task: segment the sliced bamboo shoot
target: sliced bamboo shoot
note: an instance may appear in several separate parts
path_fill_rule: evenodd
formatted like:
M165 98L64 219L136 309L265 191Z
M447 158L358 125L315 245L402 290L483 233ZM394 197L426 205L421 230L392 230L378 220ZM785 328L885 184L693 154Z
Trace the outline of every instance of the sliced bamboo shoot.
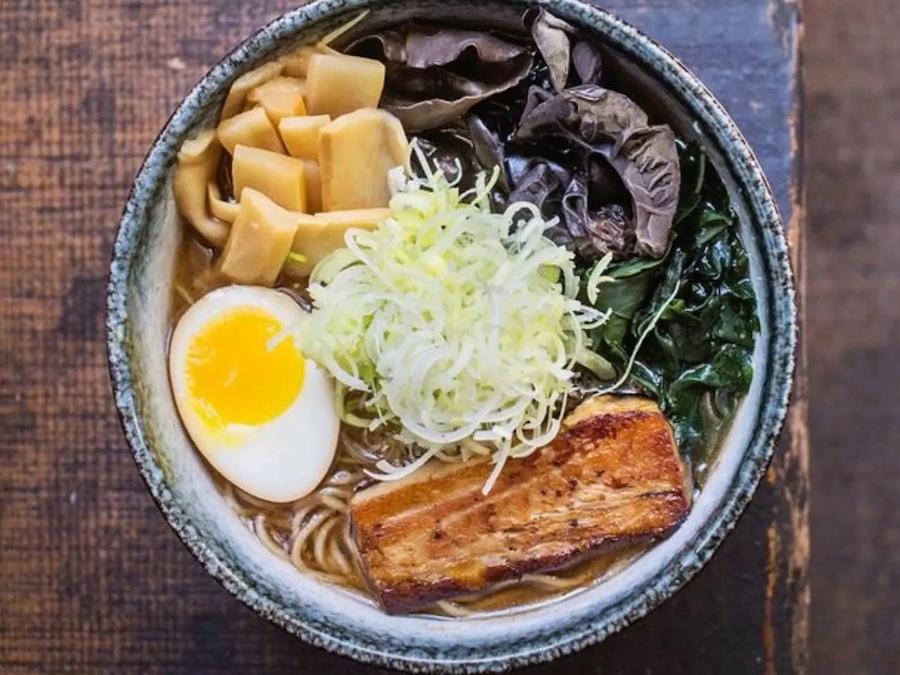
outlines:
M264 109L259 107L236 115L220 123L217 129L218 139L228 152L233 155L237 145L242 145L260 148L284 154L285 150L276 130Z
M282 72L283 64L276 62L270 62L241 76L235 80L230 89L222 109L220 120L225 120L237 114L243 109L246 97L251 90L278 76Z
M305 89L305 81L295 78L277 77L256 88L249 93L247 99L250 102L259 104L267 113L272 123L277 127L282 118L307 114L303 97Z
M301 95L305 94L306 88L306 84L304 79L294 77L278 76L251 90L247 96L247 101L254 103L260 103L265 96L272 93L296 93Z
M275 282L288 255L299 224L298 215L280 207L263 194L251 188L242 191L238 216L233 225L219 263L221 272L236 283L262 285L271 287Z
M357 228L372 230L383 220L390 216L390 208L371 208L365 209L318 213L312 217L301 217L291 250L306 257L306 263L287 262L284 269L285 273L298 277L309 276L316 264L335 250L345 246L345 235L348 229Z
M302 160L304 164L304 172L306 192L306 211L310 213L316 213L322 210L321 181L319 166L317 162L309 160Z
M385 79L385 65L376 60L342 54L316 53L310 56L307 77L306 105L310 115L328 114L335 118L362 108L376 108L380 99Z
M405 163L408 151L408 144L402 125L393 115L379 109L363 109L340 117L322 128L319 133L318 152L321 177L323 211L330 211L387 206L390 198L387 173L392 168Z
M196 138L185 141L178 152L178 161L173 180L173 188L175 204L180 213L197 231L201 236L214 246L223 246L228 237L230 228L229 224L211 216L207 207L207 185L214 180L221 155L221 147L217 139L215 130L207 130L200 133Z
M288 76L298 78L304 78L307 76L309 63L311 56L318 52L315 46L304 46L282 57L280 61L283 67L283 73Z
M238 203L222 199L221 193L216 183L212 181L208 183L207 197L210 211L214 217L228 223L233 223L238 215L239 207Z
M281 138L290 155L304 159L317 160L318 156L317 144L320 130L331 121L331 117L327 115L315 115L313 116L305 116L285 117L281 119L278 128Z
M239 145L235 148L232 169L235 196L241 201L243 192L246 188L251 188L264 194L278 205L290 211L301 212L307 211L306 198L306 183L303 160L262 149Z
M260 102L261 106L266 112L273 124L277 127L282 118L306 114L306 109L302 95L298 93L280 92L273 92L264 95Z

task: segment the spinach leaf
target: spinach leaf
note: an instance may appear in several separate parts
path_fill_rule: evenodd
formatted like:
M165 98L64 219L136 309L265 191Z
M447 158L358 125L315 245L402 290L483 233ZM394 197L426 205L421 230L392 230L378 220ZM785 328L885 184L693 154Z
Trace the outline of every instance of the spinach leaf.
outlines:
M677 293L645 340L622 391L639 391L656 398L672 423L683 455L695 466L702 466L752 380L752 351L759 326L747 255L737 229L737 220L721 182L698 147L678 141L678 153L683 178L673 241L661 259L639 258L612 264L605 274L613 279L601 285L596 308L613 312L607 322L592 333L593 346L622 373L638 339L677 287Z
M644 304L653 282L658 275L657 269L665 259L644 259L638 258L622 263L612 265L605 274L614 280L603 284L595 307L605 312L612 312L603 326L594 332L594 343L602 342L601 350L621 352L627 361L627 353L623 348L623 342L638 311ZM586 297L581 300L586 303Z

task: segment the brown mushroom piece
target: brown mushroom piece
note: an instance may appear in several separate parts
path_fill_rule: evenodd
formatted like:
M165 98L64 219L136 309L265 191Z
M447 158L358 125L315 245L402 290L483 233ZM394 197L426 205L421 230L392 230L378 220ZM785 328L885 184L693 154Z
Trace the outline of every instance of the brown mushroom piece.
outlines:
M629 245L628 249L616 253L623 258L633 253L659 259L667 251L680 191L680 166L674 133L668 125L650 125L645 111L624 94L596 85L580 85L563 90L558 96L532 90L515 134L516 140L549 143L553 137L571 146L584 160L600 156L618 176L629 195L633 222L625 224L622 212L603 212L577 223L580 217L588 218L587 193L566 211L566 224L576 239L585 231L592 231L596 258L605 253L608 246Z
M449 28L422 27L411 25L398 29L392 28L360 38L349 45L348 52L377 59L387 66L385 89L380 105L398 117L409 132L434 129L453 124L477 104L514 87L527 76L532 64L532 56L527 48L486 32Z
M173 190L176 207L184 219L209 243L214 246L223 246L228 238L230 228L229 224L210 215L207 203L207 186L215 180L222 149L218 141L215 130L207 130L200 133L196 138L185 141L178 152L177 161L173 182Z

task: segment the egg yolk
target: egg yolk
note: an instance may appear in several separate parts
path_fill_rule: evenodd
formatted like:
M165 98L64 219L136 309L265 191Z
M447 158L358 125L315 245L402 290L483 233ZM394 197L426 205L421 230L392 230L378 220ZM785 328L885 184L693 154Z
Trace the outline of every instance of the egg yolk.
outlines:
M186 378L191 400L197 412L206 424L215 428L225 428L231 425L255 426L276 418L286 410L302 391L305 373L305 362L291 338L282 339L270 349L268 344L282 329L281 323L271 316L255 308L247 307L230 311L212 321L193 337L188 349Z

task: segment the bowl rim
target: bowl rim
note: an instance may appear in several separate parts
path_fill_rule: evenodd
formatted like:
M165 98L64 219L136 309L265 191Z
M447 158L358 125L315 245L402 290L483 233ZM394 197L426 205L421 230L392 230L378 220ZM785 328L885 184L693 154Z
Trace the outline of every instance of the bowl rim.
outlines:
M550 660L599 642L640 619L678 591L706 564L741 516L767 468L786 419L796 361L798 330L794 277L781 215L755 154L727 112L700 79L662 45L616 15L581 0L491 0L495 3L520 7L545 6L562 15L582 14L574 23L588 25L610 45L660 81L704 127L731 171L750 209L748 219L769 238L759 246L766 281L774 290L767 302L779 305L779 323L770 331L768 374L759 417L721 504L699 529L694 550L680 552L645 585L635 587L605 616L594 615L588 623L550 633L539 643L513 643L503 655L480 658L474 652L467 658L422 657L421 652L380 651L319 630L287 614L281 605L246 582L230 568L230 563L192 534L186 515L171 496L143 432L143 423L137 412L125 333L128 326L127 290L135 260L141 214L157 191L162 163L173 151L173 129L198 116L206 99L233 79L242 67L301 30L339 15L374 7L376 12L390 5L384 0L313 0L272 20L240 43L205 74L178 105L154 141L133 182L115 235L107 287L106 344L111 384L120 423L143 480L167 522L185 546L219 583L258 614L314 645L366 663L417 672L491 672ZM149 181L154 189L138 189Z

